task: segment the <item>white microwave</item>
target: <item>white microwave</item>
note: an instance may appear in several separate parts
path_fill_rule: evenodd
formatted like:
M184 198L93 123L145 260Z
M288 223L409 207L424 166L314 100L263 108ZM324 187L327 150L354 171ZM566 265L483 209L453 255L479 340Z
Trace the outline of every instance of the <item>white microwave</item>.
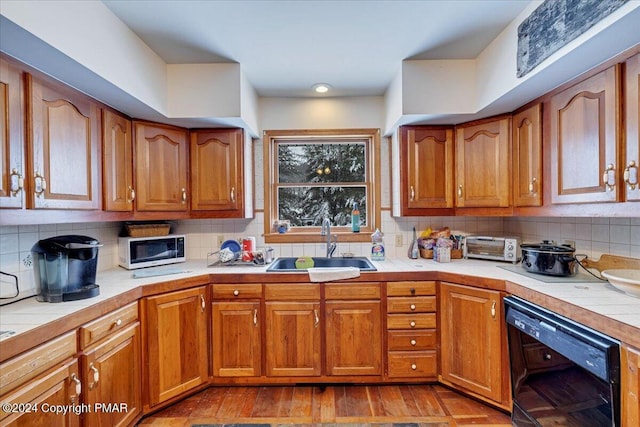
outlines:
M134 269L155 266L177 263L186 261L185 252L185 235L168 235L166 236L142 237L121 237L118 239L119 261L119 265L129 270Z

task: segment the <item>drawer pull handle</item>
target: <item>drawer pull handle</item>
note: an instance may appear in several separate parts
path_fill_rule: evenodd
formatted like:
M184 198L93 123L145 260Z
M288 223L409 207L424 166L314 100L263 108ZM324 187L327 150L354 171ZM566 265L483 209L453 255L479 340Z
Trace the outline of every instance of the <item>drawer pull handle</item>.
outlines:
M91 390L95 388L99 381L99 372L97 368L95 367L93 363L90 363L89 368L93 373L93 383L89 384L89 389Z
M411 367L412 370L416 370L417 369L417 365L416 364L412 364Z
M239 296L240 293L239 290L238 291L237 289L233 291L233 295L235 296Z
M113 323L114 327L118 327L122 325L122 323L123 323L121 319L118 319Z
M414 311L415 309L416 311L416 306L415 304L411 304L410 306L410 310Z
M416 322L415 321L411 321L410 323L410 327L413 328L417 327L416 326Z
M415 288L411 288L410 291L411 295L415 295L416 293L416 292Z
M410 343L412 346L416 346L417 345L417 341L414 339L413 338L410 342Z

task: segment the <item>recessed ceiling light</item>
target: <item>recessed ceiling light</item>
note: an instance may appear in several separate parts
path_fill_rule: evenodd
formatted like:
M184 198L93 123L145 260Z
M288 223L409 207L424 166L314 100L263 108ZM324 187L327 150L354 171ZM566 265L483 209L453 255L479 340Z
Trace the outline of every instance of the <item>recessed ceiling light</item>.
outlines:
M331 87L331 86L325 83L319 83L314 85L313 84L312 89L317 93L324 93L328 92Z

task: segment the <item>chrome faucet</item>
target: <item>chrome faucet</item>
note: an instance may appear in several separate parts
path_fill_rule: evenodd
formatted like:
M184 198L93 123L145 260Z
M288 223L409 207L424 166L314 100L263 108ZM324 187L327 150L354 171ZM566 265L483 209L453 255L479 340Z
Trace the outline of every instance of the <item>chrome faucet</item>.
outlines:
M326 236L326 257L331 258L337 246L337 235L334 235L332 240L331 230L331 226L329 218L325 217L322 222L321 233L322 236Z

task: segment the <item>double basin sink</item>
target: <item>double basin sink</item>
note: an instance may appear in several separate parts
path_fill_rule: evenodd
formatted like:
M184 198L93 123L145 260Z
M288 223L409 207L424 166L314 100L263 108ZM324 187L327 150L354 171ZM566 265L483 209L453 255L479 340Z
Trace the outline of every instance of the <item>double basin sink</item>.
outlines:
M362 271L378 271L368 258L364 257L341 257L332 258L320 257L312 257L314 264L314 268L318 268L329 267L333 268L346 267L354 267L358 268ZM281 257L274 260L267 269L267 272L302 272L307 270L296 268L296 261L299 257Z

